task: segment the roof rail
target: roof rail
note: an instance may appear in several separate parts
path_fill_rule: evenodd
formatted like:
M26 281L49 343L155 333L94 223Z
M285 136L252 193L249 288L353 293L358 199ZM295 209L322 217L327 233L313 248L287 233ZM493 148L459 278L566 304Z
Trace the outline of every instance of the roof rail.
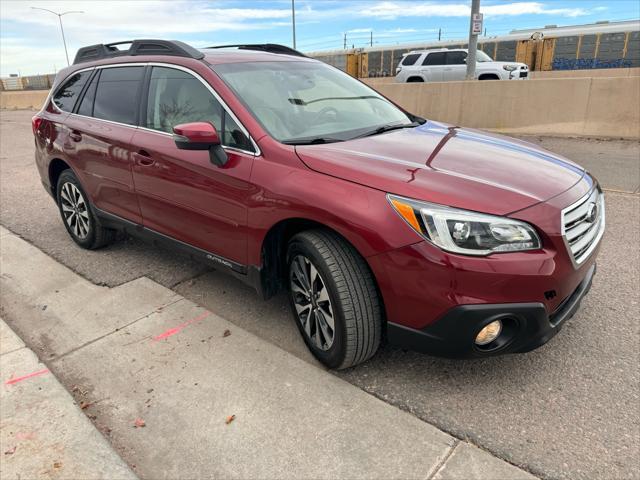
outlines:
M180 41L159 40L151 39L137 39L137 40L117 42L108 44L98 44L81 48L78 51L74 60L74 65L80 63L120 56L151 55L158 55L177 56L197 59L201 59L205 56L202 52ZM118 45L130 44L129 49L119 49Z
M266 44L246 44L224 45L212 46L206 48L212 49L235 48L242 50L254 50L277 54L294 55L292 56L308 57L299 51L284 45L268 43Z

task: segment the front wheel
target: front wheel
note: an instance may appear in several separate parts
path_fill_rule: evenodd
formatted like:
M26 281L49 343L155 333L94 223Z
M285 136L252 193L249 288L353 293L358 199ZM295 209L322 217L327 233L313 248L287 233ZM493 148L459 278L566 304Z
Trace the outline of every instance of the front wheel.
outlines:
M359 364L373 356L380 343L382 323L382 310L380 298L369 267L364 260L353 247L335 233L323 230L312 230L295 235L289 243L287 258L290 304L299 329L309 349L318 360L330 368L343 369Z

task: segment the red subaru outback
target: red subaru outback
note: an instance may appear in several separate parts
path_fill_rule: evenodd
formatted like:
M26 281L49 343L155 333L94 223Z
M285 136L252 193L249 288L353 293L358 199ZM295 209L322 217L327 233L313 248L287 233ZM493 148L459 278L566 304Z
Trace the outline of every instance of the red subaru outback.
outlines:
M294 318L308 347L320 361L332 368L345 368L369 359L383 340L412 349L447 356L478 357L531 350L547 342L575 312L591 285L597 252L605 224L604 199L596 180L575 163L527 143L419 118L339 70L280 45L248 45L198 50L177 41L137 40L127 44L97 45L80 49L72 66L61 71L42 110L33 119L37 164L44 186L55 200L68 233L79 246L93 250L110 242L118 230L177 248L250 284L266 299L281 290L288 291Z

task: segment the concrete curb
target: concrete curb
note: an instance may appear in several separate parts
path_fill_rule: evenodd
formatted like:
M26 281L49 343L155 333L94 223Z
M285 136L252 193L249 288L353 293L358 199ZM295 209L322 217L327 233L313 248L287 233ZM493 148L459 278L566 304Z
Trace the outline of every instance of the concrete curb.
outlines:
M37 478L51 477L61 479L100 479L104 478L128 480L137 478L84 414L61 384L25 345L0 317L0 375L2 382L0 389L1 414L0 419L0 477L4 479Z
M2 266L0 299L5 318L29 345L33 347L76 398L90 406L83 411L94 419L119 453L144 478L196 478L206 476L226 478L346 478L531 479L535 477L412 416L372 396L316 366L312 365L249 333L144 277L112 289L94 286L7 230L0 228L0 259Z

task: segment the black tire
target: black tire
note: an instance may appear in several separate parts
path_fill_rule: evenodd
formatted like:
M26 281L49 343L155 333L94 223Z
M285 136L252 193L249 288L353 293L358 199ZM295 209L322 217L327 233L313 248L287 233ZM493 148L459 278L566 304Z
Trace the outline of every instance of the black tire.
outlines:
M104 228L96 217L90 204L89 199L78 179L71 169L67 169L60 174L56 188L56 197L60 213L63 223L69 234L76 244L85 249L97 249L105 246L114 240L116 232L111 229ZM73 209L71 225L67 219L70 206ZM84 220L78 225L78 218L81 214ZM78 205L71 204L78 198ZM70 194L72 198L72 203L69 202ZM76 224L78 228L73 228Z
M306 344L315 357L327 367L335 369L344 369L366 361L374 355L380 344L383 317L382 306L372 273L365 261L351 245L335 233L325 230L310 230L295 235L289 243L287 254L287 268L290 303L295 320ZM300 307L300 299L306 299L292 289L293 261L301 256L309 260L321 276L320 283L324 282L328 291L334 324L332 345L326 349L320 348L306 332L301 319L304 314L299 315L296 306Z
M407 79L407 83L413 83L424 82L423 78L419 77L410 77Z
M480 76L479 79L480 81L489 80L499 80L499 77L494 75L483 75L485 76Z

